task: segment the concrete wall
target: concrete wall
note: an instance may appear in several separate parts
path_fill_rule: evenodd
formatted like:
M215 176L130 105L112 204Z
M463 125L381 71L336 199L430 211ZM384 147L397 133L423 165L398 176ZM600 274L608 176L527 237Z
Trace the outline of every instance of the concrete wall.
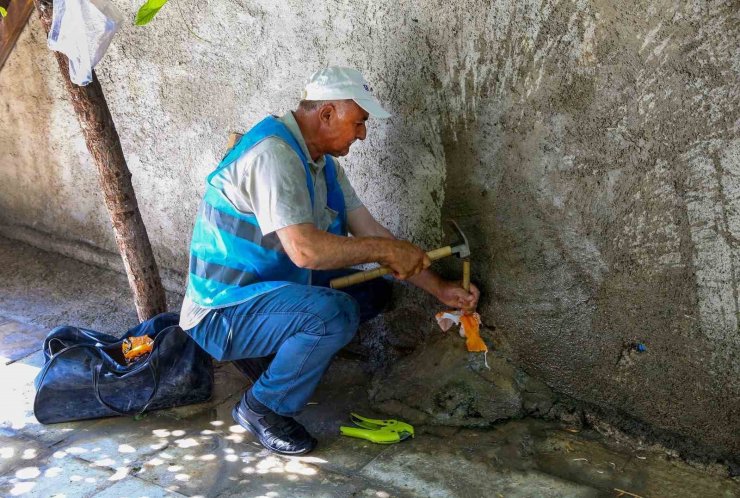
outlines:
M482 315L511 346L518 365L560 392L730 454L740 452L740 297L740 114L738 9L734 2L430 1L415 2L323 0L314 2L228 1L204 4L189 0L168 4L148 28L123 27L98 71L123 143L142 211L160 266L181 273L186 266L188 237L205 176L222 154L228 130L243 130L268 112L284 112L296 103L302 80L315 68L333 63L361 68L395 117L387 122L371 122L368 138L344 162L357 190L374 213L396 233L431 248L442 239L441 218L455 217L472 238L474 278L483 288ZM33 19L0 75L0 217L4 233L45 243L37 231L51 234L57 246L81 255L116 250L92 165L37 20ZM629 343L640 341L648 347L644 354L630 352ZM132 17L137 3L116 2Z

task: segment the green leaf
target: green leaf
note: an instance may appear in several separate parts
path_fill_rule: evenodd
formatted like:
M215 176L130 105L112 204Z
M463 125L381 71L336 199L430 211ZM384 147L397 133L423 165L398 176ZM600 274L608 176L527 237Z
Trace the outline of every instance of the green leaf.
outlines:
M168 0L149 0L141 6L137 13L135 21L135 25L141 26L149 23Z
M5 8L1 7L0 8L0 17L6 17L7 15L7 10Z

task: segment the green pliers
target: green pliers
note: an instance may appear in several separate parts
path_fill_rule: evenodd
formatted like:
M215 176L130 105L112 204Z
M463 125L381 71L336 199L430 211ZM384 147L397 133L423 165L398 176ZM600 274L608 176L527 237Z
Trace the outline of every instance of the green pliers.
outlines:
M384 420L366 418L355 413L351 413L351 421L358 427L340 426L340 432L342 435L365 439L374 443L383 444L388 444L397 443L410 437L414 437L414 427L404 422L392 419Z

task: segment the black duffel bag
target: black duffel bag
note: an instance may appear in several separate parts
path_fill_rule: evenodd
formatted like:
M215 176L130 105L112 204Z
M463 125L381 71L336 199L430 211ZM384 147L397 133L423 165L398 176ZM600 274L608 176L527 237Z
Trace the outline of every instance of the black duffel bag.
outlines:
M194 342L178 325L179 317L174 313L162 313L131 329L121 338L86 329L68 326L57 327L48 334L43 347L46 363L35 379L36 394L34 402L34 414L39 422L46 424L122 415L137 415L149 410L199 403L210 399L213 385L213 373L211 357ZM154 340L151 353L127 366L122 350L123 338L147 335Z

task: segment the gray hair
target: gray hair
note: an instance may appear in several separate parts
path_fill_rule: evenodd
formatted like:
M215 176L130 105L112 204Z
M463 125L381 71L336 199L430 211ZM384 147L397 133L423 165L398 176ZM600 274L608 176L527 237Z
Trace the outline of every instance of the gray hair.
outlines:
M343 103L350 99L344 100L301 100L298 106L299 110L306 112L314 111L318 109L322 106L326 104L333 103Z

